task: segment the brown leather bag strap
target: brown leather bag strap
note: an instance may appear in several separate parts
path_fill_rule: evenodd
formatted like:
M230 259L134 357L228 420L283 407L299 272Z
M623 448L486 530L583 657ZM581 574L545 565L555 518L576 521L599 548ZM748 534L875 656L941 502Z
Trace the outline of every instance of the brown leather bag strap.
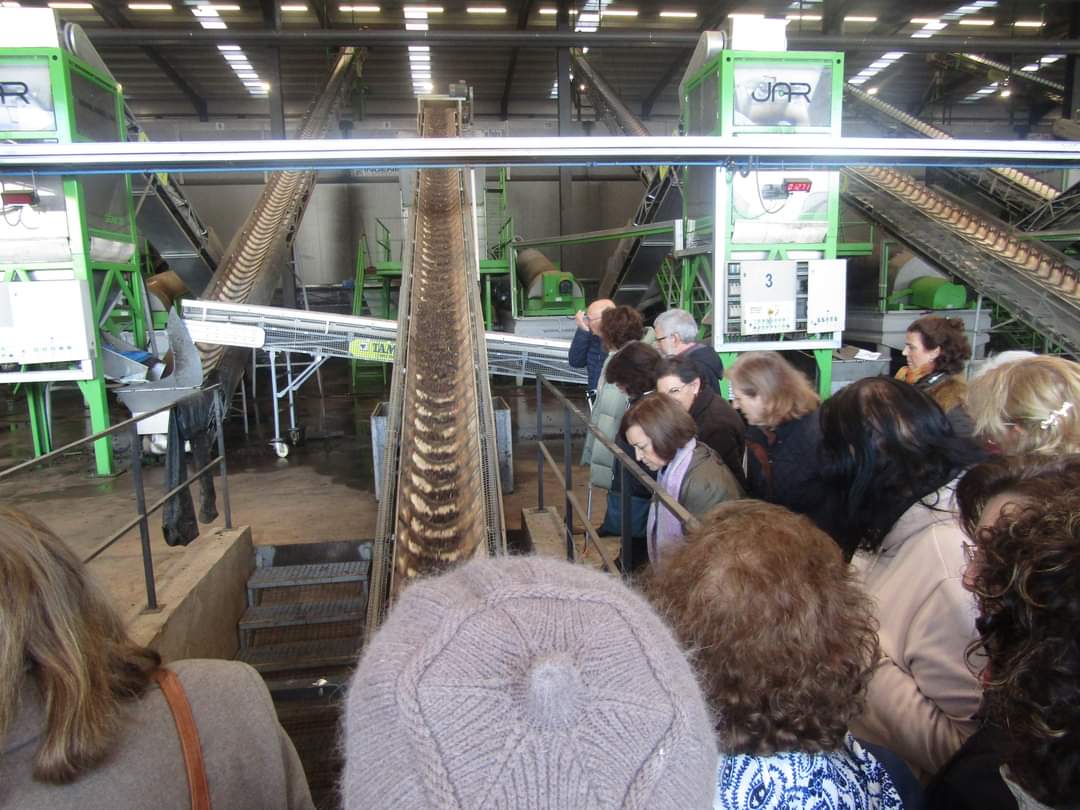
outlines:
M159 668L154 674L154 679L158 684L168 704L174 719L181 745L192 803L192 810L211 810L210 795L202 749L197 728L188 699L182 685L174 672L165 668Z

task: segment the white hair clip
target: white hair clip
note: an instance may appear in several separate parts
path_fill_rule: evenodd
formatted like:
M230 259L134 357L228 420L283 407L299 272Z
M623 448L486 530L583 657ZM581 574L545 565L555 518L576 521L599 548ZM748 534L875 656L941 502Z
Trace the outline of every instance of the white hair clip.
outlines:
M1059 419L1064 419L1069 413L1073 406L1072 402L1066 401L1056 410L1051 411L1047 418L1040 422L1040 428L1043 430L1048 430L1054 427L1057 423Z

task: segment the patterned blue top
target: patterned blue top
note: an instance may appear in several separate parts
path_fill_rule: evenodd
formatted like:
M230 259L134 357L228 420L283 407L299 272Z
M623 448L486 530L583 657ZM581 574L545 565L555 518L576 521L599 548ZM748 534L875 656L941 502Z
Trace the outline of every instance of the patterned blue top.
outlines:
M769 756L736 755L720 757L717 775L717 789L713 810L902 810L903 804L885 768L849 734L841 750L824 753L782 752Z

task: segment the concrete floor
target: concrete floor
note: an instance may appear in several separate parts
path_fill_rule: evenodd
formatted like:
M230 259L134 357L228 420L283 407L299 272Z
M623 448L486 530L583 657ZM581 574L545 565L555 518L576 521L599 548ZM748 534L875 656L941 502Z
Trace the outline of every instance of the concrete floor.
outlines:
M349 393L348 366L342 361L324 365L322 398L313 380L302 389L297 400L298 418L308 431L306 444L291 451L288 459L277 459L268 443L273 431L267 384L263 388L246 437L239 417L229 421L226 435L229 491L234 525L251 525L254 544L282 544L371 538L379 505L374 496L369 416L386 392L354 396ZM0 482L0 501L33 512L84 556L134 516L135 507L126 437L116 439L119 474L109 479L94 476L90 454L81 452ZM520 530L522 508L537 506L537 474L535 385L531 382L520 388L505 380L495 381L495 393L509 403L514 434L514 492L503 497L508 532ZM91 564L125 616L134 617L145 605L145 591L138 531L133 530ZM32 448L23 398L11 398L10 388L0 389L0 469L30 458ZM54 394L54 432L58 446L89 433L80 397L72 390ZM164 545L160 513L150 519L155 576L164 581L185 571L185 548ZM545 440L554 458L562 460L562 415L553 396L545 396ZM164 491L164 464L150 462L144 469L147 502L154 502ZM546 502L562 511L563 499L553 470L545 469ZM575 492L584 505L587 469L574 465ZM538 553L563 554L560 543L537 549ZM579 458L582 429L577 427L573 458ZM580 391L572 387L566 392L578 403L584 401ZM602 516L602 500L594 504L595 525ZM221 488L218 480L218 509L222 511ZM114 421L127 416L117 407ZM213 526L225 525L221 515Z

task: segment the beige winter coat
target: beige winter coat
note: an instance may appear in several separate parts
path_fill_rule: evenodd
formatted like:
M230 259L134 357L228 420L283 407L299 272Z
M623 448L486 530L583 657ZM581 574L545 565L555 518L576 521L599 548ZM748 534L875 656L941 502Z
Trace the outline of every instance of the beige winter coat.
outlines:
M850 727L855 736L887 747L904 759L923 780L941 768L978 726L973 718L980 704L979 682L966 663L965 650L975 636L976 607L972 596L962 585L964 535L955 517L954 482L933 495L907 509L886 536L878 553L859 552L853 562L868 592L876 600L882 658L872 678L865 711Z
M175 723L163 696L156 685L151 685L141 699L129 705L123 729L110 758L69 785L47 785L31 780L32 762L44 721L43 706L35 683L27 678L21 690L19 715L0 746L0 809L15 810L191 810L191 801ZM213 810L314 810L309 788L294 747L279 724L268 691L258 674L246 664L226 661L192 660L170 663L187 693L201 740Z

